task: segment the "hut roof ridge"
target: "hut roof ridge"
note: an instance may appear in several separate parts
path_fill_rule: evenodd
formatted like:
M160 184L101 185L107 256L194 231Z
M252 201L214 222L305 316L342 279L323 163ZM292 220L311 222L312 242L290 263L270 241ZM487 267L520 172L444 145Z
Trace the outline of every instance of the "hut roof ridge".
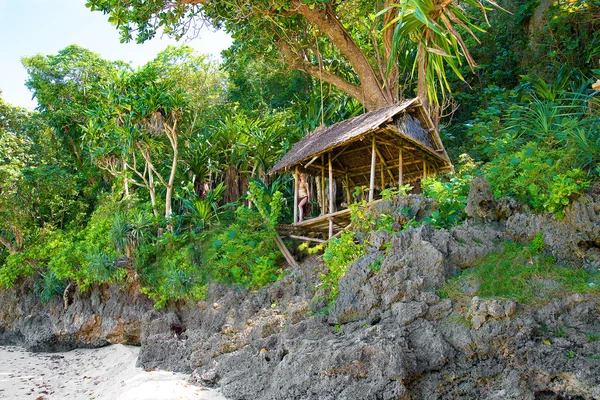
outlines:
M284 155L280 161L271 169L270 173L276 172L285 168L296 164L313 156L321 154L329 150L352 140L354 140L380 127L387 121L413 105L420 105L419 98L410 99L373 111L324 127L320 127L308 134L298 141L288 153ZM435 153L437 149L431 147L432 142L424 143L431 151ZM419 138L410 138L422 142Z

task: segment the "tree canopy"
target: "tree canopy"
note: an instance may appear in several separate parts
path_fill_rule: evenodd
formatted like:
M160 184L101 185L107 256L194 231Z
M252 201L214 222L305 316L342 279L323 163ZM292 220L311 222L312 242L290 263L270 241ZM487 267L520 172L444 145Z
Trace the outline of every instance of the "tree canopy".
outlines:
M460 29L474 35L473 30L481 29L471 21L473 12L481 11L485 17L487 9L478 1L414 0L358 1L353 2L312 0L258 1L248 2L235 0L217 1L186 0L174 3L166 1L148 2L136 0L89 0L86 6L110 15L108 20L120 29L122 40L129 41L135 37L139 43L151 38L161 30L178 38L190 32L194 33L205 24L226 28L236 41L254 53L281 59L293 69L303 71L318 79L333 85L371 110L397 102L399 98L414 95L406 92L414 61L418 60L418 93L427 104L428 96L437 102L437 92L448 86L445 76L445 62L461 78L458 68L464 57L472 67L474 62L460 33ZM495 6L493 1L485 1Z

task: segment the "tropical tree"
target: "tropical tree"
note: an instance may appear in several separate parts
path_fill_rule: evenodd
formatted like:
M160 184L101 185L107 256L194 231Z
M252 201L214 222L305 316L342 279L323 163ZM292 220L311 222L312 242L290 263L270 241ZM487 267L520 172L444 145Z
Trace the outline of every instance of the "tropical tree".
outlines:
M29 153L32 142L22 131L22 120L28 116L25 110L10 106L0 97L0 220L0 242L11 255L21 249L23 242L23 227L18 222L23 220L26 216L21 209L15 207L17 202L17 188L22 179L22 170L32 163L32 157Z
M348 2L344 1L300 0L271 1L211 0L156 1L150 2L139 0L88 0L87 7L110 15L109 21L120 29L123 41L133 40L135 34L137 42L142 42L154 36L162 28L168 34L179 37L196 30L206 23L219 27L224 26L236 41L255 54L264 54L269 57L275 54L292 68L308 73L319 80L333 85L371 110L396 102L404 94L399 92L399 78L405 72L398 67L408 64L397 59L415 54L394 51L398 46L393 34L406 31L399 13L408 11L406 6L393 0ZM418 18L428 29L422 29L422 50L439 55L449 48L436 39L436 47L432 47L431 31L450 42L450 46L465 52L453 23L471 30L468 12L458 12L457 0L414 0L415 12L411 14ZM476 0L466 2L485 11ZM416 27L410 29L410 33L418 35ZM452 24L443 23L445 18L449 18ZM421 69L428 69L424 63Z
M155 181L165 186L165 218L170 218L172 211L172 200L175 178L179 161L179 149L180 125L186 117L188 101L182 91L156 79L155 71L150 68L123 77L121 81L109 88L109 102L93 112L93 118L86 127L95 148L95 157L99 167L136 185L148 189L155 214L157 210ZM170 147L170 167L164 173L163 164L166 146Z
M169 219L173 211L172 203L178 167L181 162L180 151L193 135L195 127L205 111L219 101L221 80L210 72L216 68L213 63L202 64L205 59L193 55L190 48L169 48L139 70L131 73L127 72L106 87L104 100L90 113L91 119L85 127L98 166L125 181L148 190L153 209L157 215L157 183L165 188L164 206L165 218Z
M44 114L45 118L53 129L55 137L63 146L65 150L75 158L78 169L82 170L89 167L89 158L81 140L83 133L81 126L88 121L88 110L97 106L101 99L101 88L113 80L117 75L119 71L129 69L128 65L122 62L113 62L102 59L99 55L76 45L71 45L60 51L55 55L37 55L25 58L22 61L29 75L26 85L32 92L38 103L37 110Z
M402 0L398 3L390 5L389 9L399 9L398 15L384 29L390 29L394 28L392 54L387 67L389 72L395 68L393 61L397 55L411 52L416 53L412 70L417 70L417 94L428 109L430 102L439 106L438 94L451 90L446 75L446 66L450 68L458 78L465 81L459 68L464 58L472 71L476 64L460 32L461 30L467 33L479 43L475 31L483 32L482 28L472 22L469 14L474 10L479 9L487 21L487 9L483 6L484 2L499 7L494 1L490 0L464 0L460 2L456 0ZM385 8L381 13L387 12Z
M81 202L75 174L69 171L69 166L59 148L52 139L52 135L42 116L8 104L0 98L0 243L10 253L22 252L25 242L40 228L51 227L63 227L70 222L80 219L86 205Z

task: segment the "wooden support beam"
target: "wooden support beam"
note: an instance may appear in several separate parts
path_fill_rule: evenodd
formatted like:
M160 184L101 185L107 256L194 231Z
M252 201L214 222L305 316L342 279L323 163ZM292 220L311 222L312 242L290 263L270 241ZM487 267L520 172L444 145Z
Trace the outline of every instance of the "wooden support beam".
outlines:
M274 239L278 247L284 256L288 264L292 267L297 267L297 263L283 242L281 238L278 233L275 233L275 237Z
M329 212L330 214L334 212L333 208L334 208L333 184L333 173L332 162L331 151L328 155L329 177ZM332 237L333 233L333 219L330 218L329 223L329 239Z
M422 177L424 180L427 176L427 164L426 160L423 160L422 163Z
M348 205L352 202L350 188L350 179L348 175L346 175L346 191L347 203Z
M305 241L310 241L318 243L325 243L328 241L321 239L308 237L289 234L287 237L298 240Z
M313 218L308 220L302 221L298 223L298 227L309 227L318 223L327 221L331 217L335 218L338 217L345 217L345 216L350 214L350 210L348 209L342 209L344 210L337 211L333 213Z
M370 182L369 191L369 202L373 201L374 197L375 176L376 158L376 141L375 134L373 134L372 139L372 144L371 155L372 153L371 162Z
M312 158L308 163L304 165L304 168L308 168L312 163L318 159L318 156L316 156Z
M398 183L399 187L403 185L403 152L401 148L399 151L399 160L398 164L399 172L399 176Z
M348 144L342 148L335 156L332 160L333 161L334 161L345 152L350 145L351 144Z
M310 168L318 169L319 171L323 171L328 170L328 167L326 166L324 167L317 164L313 165L311 165ZM346 174L347 171L335 168L334 167L333 172L337 174L342 175ZM337 160L338 162L339 164L339 160Z
M370 166L362 166L364 167L360 167L354 168L349 170L349 176L355 176L368 174L369 170L370 170ZM404 162L403 165L406 166L417 164L421 164L422 160L418 159L420 160L415 160L408 162ZM387 166L387 169L396 169L399 165L396 163Z
M353 182L351 178L350 180L347 172L346 170L344 174L344 177L345 175L346 179L349 179L350 183L354 186L356 186L354 182ZM343 170L344 168L344 167L339 160L336 160L336 161L340 166ZM335 173L335 168L334 171Z
M380 175L381 189L383 190L385 187L385 177L384 166L382 163L380 166Z
M298 207L299 197L298 193L299 177L299 170L298 166L295 167L294 176L294 201L293 220L295 225L298 221Z
M371 144L369 144L369 145L356 148L345 151L344 155L348 155L356 152L365 151L369 151L371 148Z
M383 156L379 150L380 149L376 149L376 152L383 166L387 171L389 175L393 182L394 178L393 173L392 173L390 168L388 166ZM383 184L382 188L384 186Z
M326 214L325 207L325 168L323 168L321 170L321 205L320 203L321 211L321 215L325 215ZM321 162L323 166L324 167L325 163L324 158L324 154L322 154L321 157Z
M401 147L401 144L396 143L392 143L392 142L387 140L383 140L380 138L379 137L378 142L379 144L383 144L397 148Z

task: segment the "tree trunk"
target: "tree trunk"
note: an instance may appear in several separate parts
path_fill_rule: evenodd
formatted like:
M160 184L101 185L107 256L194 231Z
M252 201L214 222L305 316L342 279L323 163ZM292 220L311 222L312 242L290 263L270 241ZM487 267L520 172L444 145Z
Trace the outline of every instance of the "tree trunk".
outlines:
M223 194L223 198L225 203L232 203L236 201L241 195L240 186L240 174L236 166L228 166L225 171L224 177L225 189Z
M539 5L535 8L529 22L529 45L531 49L535 52L538 46L537 37L538 32L546 23L546 15L548 11L554 2L554 0L541 0Z
M418 49L417 55L418 59L417 84L417 94L426 112L430 112L430 101L427 89L426 75L427 69L427 54L424 45L420 42Z
M389 95L394 103L398 102L399 99L398 86L399 73L396 59L391 64L392 68L388 72L385 89L387 90ZM390 62L390 57L392 56L393 40L394 31L398 23L391 24L383 33L384 57L384 68L387 68ZM384 16L384 26L388 26L398 15L399 9L391 6L397 2L397 0L385 0L385 4L384 7L387 8L392 7L387 11Z
M10 240L1 235L0 236L0 243L6 247L10 254L14 254L18 252L19 251L16 246L14 246Z
M127 165L125 160L123 159L122 163L122 167L124 178L123 176L124 194L127 196L129 196L129 187L127 177L126 175L127 171Z
M177 127L178 119L175 115L172 127L165 124L166 134L170 142L173 151L171 171L168 182L165 185L166 189L165 206L165 218L170 221L172 213L172 197L178 161L178 142ZM172 232L172 227L169 221L167 229Z
M150 195L152 208L153 210L153 214L158 217L158 212L156 202L156 197L154 179L153 172L151 168L148 168L148 188Z
M388 90L384 90L382 82L380 82L375 71L367 59L363 51L359 48L338 18L329 3L325 3L324 8L316 7L312 7L299 0L294 1L297 11L329 38L335 47L345 56L360 80L361 85L358 88L358 93L354 90L352 94L347 92L348 86L343 87L333 82L333 84L350 95L355 98L369 110L375 110L394 103L394 97ZM316 67L318 73L320 68Z

